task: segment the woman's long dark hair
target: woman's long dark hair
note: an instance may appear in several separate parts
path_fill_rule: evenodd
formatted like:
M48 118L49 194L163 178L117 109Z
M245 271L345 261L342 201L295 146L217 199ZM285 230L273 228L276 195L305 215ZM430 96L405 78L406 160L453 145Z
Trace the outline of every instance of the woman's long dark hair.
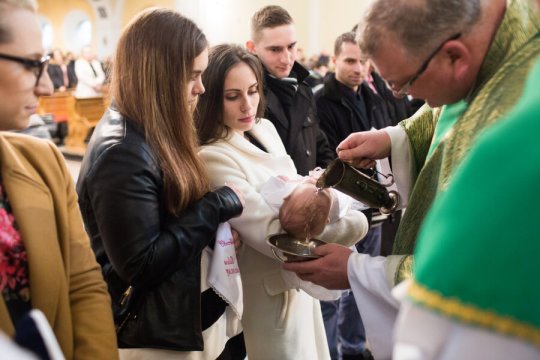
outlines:
M200 98L196 107L195 118L199 139L202 145L211 143L223 138L227 135L227 128L224 123L224 116L223 112L224 104L224 85L226 77L231 68L242 62L248 65L253 71L256 77L258 90L260 99L255 118L260 119L264 114L263 72L261 63L255 56L249 53L243 48L237 45L227 44L222 44L211 48L209 55L209 63L207 68L202 77L206 92Z
M161 8L152 8L141 13L125 29L119 41L113 66L111 86L111 94L120 113L137 123L143 130L147 141L156 153L163 174L164 192L164 200L169 211L177 215L191 203L201 197L209 189L205 167L197 153L197 138L191 110L188 102L187 85L190 80L194 59L207 48L207 41L201 30L189 19L174 11Z

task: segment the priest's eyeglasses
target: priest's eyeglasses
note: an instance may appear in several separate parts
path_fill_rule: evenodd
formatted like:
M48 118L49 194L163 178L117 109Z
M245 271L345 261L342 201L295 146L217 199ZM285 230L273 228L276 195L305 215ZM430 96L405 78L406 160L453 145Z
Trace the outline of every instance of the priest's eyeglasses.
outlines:
M456 40L461 37L462 33L456 33L447 39L442 43L433 51L416 72L410 79L400 86L395 86L395 84L388 84L389 88L391 89L395 96L400 97L404 97L408 94L411 87L414 83L427 69L430 63L437 54L443 47L448 41Z
M43 74L49 62L50 56L44 56L38 60L31 59L0 53L0 59L16 62L22 64L28 71L32 71L36 77L36 81L35 86L37 86L41 77Z

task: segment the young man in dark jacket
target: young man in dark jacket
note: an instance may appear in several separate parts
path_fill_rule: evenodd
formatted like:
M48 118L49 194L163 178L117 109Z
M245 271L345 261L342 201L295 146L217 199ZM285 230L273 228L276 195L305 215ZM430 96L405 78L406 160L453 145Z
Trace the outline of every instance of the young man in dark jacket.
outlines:
M367 74L367 68L355 40L355 35L352 31L341 35L336 39L333 60L335 67L335 73L329 74L324 82L324 87L315 93L315 100L320 121L320 127L326 135L332 149L336 149L338 144L353 132L371 130L371 122L364 98L360 91L360 86Z
M360 86L360 92L364 98L372 126L377 129L381 129L388 126L396 126L400 121L410 117L424 104L424 101L417 99L410 100L408 97L396 98L388 87L385 82L376 71L374 71L369 60L366 63L367 71L365 80Z
M315 100L320 121L320 126L327 136L330 146L335 149L350 133L396 125L399 121L412 115L413 109L408 98L399 99L394 97L383 81L371 68L368 61L364 60L355 38L355 32L346 32L335 40L333 61L335 66L335 73L327 76L323 87L315 93ZM369 358L369 352L364 349L365 341L365 332L352 294L345 294L339 301L321 303L332 357L337 359L337 342L341 344L340 348L343 359L356 359ZM388 235L388 243L392 242L399 215L388 218L377 213L373 218L372 227L367 236L356 245L359 252L376 256L381 254L382 236Z
M265 71L265 81L264 88L266 99L265 117L273 123L296 167L299 174L304 175L317 166L324 167L335 157L335 153L330 147L324 133L320 130L311 88L303 81L309 76L309 72L296 61L297 45L295 26L291 17L286 10L278 6L267 6L254 13L251 22L251 39L246 42L246 48L260 59Z

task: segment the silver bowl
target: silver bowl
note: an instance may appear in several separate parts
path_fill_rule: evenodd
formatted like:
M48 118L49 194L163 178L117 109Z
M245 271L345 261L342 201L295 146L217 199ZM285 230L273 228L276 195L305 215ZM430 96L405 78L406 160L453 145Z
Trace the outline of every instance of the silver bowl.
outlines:
M274 235L271 235L266 242L269 244L274 255L280 262L295 262L311 260L321 257L313 253L313 250L317 247L326 243L317 239L312 239L308 241L295 238L288 234L278 234Z

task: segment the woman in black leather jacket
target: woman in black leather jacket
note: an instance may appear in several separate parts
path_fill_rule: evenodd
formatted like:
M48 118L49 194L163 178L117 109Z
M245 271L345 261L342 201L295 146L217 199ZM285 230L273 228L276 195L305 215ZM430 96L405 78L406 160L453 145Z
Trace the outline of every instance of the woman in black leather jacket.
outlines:
M217 225L241 214L243 207L240 193L228 186L210 192L204 166L197 154L197 140L191 115L198 96L204 92L200 77L209 62L206 37L193 22L174 11L154 8L142 13L130 23L119 40L113 68L111 90L113 104L96 127L84 158L77 186L79 201L85 224L111 294L116 320L121 358L190 358L189 351L215 352L219 341L203 341L202 331L210 325L222 314L226 304L210 289L201 294L201 253L206 246L213 246ZM131 285L131 291L122 296Z

